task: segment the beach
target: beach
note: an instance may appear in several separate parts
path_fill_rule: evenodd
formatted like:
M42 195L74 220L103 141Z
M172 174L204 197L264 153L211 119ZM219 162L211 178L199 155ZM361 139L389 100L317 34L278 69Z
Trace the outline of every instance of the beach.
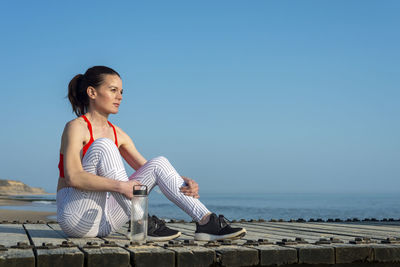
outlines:
M51 216L55 216L56 214L55 212L43 211L35 211L29 210L31 202L27 201L8 199L4 195L0 199L0 221L18 221L23 222L27 220L34 221L40 220L47 221L54 220L47 217ZM15 206L17 209L9 209L10 206ZM1 208L7 206L7 209L3 209ZM26 210L23 209L23 206L26 206Z

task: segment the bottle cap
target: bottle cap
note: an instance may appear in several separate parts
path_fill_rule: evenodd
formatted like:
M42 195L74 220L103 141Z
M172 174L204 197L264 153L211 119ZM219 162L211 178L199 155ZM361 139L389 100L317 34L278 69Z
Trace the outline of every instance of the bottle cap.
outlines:
M147 195L147 186L145 185L135 185L133 188L133 195L137 196L142 195Z

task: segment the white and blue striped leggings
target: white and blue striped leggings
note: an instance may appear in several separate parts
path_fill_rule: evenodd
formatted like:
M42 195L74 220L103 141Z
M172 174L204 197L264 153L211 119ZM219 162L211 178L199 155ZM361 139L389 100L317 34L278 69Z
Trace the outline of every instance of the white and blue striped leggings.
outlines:
M157 185L166 197L178 206L196 221L200 220L210 211L197 199L185 195L178 189L185 184L185 182L165 157L157 157L148 161L132 175L128 178L118 149L114 143L108 138L99 138L94 141L87 151L82 161L83 169L88 172L101 176L120 181L127 181L133 179L148 187L149 191ZM130 218L131 201L120 193L112 192L84 191L70 187L66 187L57 192L57 219L61 228L68 236L75 237L85 237L106 236L112 232L117 230L125 224Z

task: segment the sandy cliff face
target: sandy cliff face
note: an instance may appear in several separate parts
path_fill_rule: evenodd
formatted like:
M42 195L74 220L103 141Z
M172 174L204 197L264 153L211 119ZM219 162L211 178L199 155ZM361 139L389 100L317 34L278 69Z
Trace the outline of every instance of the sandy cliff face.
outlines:
M0 195L8 195L29 194L45 194L46 192L41 188L39 188L31 187L21 182L12 180L0 180Z

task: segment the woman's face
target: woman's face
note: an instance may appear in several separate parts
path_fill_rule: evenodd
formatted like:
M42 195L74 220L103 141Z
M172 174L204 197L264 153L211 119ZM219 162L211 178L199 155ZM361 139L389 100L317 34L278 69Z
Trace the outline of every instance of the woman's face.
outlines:
M122 100L122 81L118 75L105 74L104 77L103 83L96 89L89 87L88 90L88 94L91 100L91 108L99 111L100 112L110 114L114 114L118 113L119 106Z

